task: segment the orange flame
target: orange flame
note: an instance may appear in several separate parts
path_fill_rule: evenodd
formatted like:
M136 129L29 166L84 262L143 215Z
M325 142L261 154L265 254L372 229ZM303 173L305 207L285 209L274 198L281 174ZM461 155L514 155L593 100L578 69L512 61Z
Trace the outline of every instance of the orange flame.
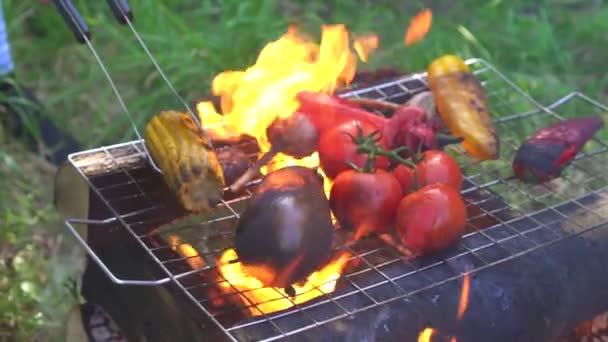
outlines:
M202 102L197 105L198 115L208 129L228 130L232 132L254 135L263 150L268 150L270 146L265 133L266 129L275 118L289 116L300 106L295 96L302 90L331 93L338 87L350 83L354 77L356 65L356 57L349 47L349 34L344 25L323 25L322 30L321 46L308 41L292 25L281 38L266 45L261 51L255 64L244 71L226 71L216 76L212 85L213 94L221 97L221 110L223 115L217 113L210 102Z
M231 136L245 134L254 137L262 151L268 151L271 147L266 134L267 127L277 118L283 118L292 114L300 106L295 96L302 91L308 91L332 94L336 88L349 84L355 76L357 56L350 48L350 36L344 24L323 25L320 44L316 44L299 32L295 26L290 26L283 36L265 46L260 52L255 64L244 70L226 71L217 75L212 82L212 93L220 98L220 113L210 101L197 103L197 112L204 126L218 134ZM246 268L239 263L228 263L236 258L235 250L229 249L220 257L218 270L227 281L219 285L226 292L237 289L245 302L256 304L249 309L252 315L266 314L291 307L295 303L303 303L323 294L332 292L348 258L348 254L343 254L322 269L312 274L304 284L295 287L296 297L287 299L281 290L273 288L263 288L261 280L247 275ZM263 174L286 166L295 165L319 167L318 153L309 156L298 160L279 153L266 167L261 168ZM360 58L364 59L377 46L372 37L355 43ZM328 195L333 183L325 176L325 190ZM256 275L265 274L264 270L257 270Z
M463 282L460 299L457 314L457 318L458 320L462 319L463 316L468 306L469 297L470 279L470 273L466 273L463 278Z
M343 253L323 268L309 276L306 282L293 286L296 294L294 298L288 298L282 289L268 287L264 287L261 281L253 277L247 276L246 270L240 262L230 263L231 260L235 260L237 257L236 252L232 249L228 249L221 257L219 271L225 280L227 281L220 283L220 287L230 291L236 288L248 306L249 313L253 316L267 314L289 308L296 304L300 304L334 291L339 277L350 256L348 253Z
M428 327L421 331L421 332L418 337L418 342L431 342L431 339L435 332L433 328Z
M379 38L377 34L370 33L370 34L363 35L358 37L354 38L353 46L359 57L363 62L367 62L369 57L370 53L377 49L379 46Z
M423 9L414 16L411 21L406 32L404 41L406 46L410 46L421 41L427 35L430 30L432 23L432 13L431 9Z
M457 320L461 320L468 306L470 286L470 273L468 272L464 274L463 279L457 314ZM418 337L418 342L431 342L431 337L437 332L432 328L428 327L421 331ZM453 335L450 339L450 342L457 342L457 337Z
M197 104L197 112L205 127L219 134L230 135L246 134L255 137L262 151L268 151L271 145L266 136L266 129L274 119L291 115L300 106L295 96L301 91L311 91L332 94L336 88L349 84L355 76L357 57L350 47L349 33L344 24L335 25L323 25L320 45L312 42L299 32L295 26L290 26L286 33L277 40L269 43L261 50L255 63L245 70L222 72L214 78L212 85L213 95L220 96L221 114L217 112L211 102L201 102ZM298 160L279 153L267 167L262 168L262 174L290 165L316 167L320 164L317 153ZM326 178L325 189L327 195L332 183Z
M199 269L204 268L205 264L204 260L200 257L199 253L189 244L181 242L180 238L174 235L169 235L168 238L171 247L173 251L177 252L181 256L186 258L185 261L194 269Z

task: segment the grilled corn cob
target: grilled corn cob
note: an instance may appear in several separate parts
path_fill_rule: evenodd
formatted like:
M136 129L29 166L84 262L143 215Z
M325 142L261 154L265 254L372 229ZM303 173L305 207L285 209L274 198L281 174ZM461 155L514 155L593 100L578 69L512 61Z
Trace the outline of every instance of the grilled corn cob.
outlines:
M145 130L145 144L154 162L161 170L165 181L169 188L173 191L181 205L187 210L194 212L206 211L215 206L221 201L225 184L223 171L214 150L210 147L207 141L201 134L196 124L188 114L175 111L162 111L149 121Z

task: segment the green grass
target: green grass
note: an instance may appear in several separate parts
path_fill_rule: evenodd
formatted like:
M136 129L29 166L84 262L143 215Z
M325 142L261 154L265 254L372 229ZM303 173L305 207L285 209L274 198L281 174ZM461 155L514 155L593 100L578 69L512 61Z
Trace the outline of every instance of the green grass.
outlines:
M156 1L130 0L135 16L135 25L161 66L183 96L191 101L207 93L213 76L226 69L241 69L251 64L264 44L279 37L290 22L298 22L311 33L318 34L321 23L346 23L353 32L378 31L382 40L381 48L363 68L390 66L412 71L423 70L432 59L446 53L456 53L464 57L480 57L488 60L515 80L521 86L542 100L551 100L576 88L595 97L603 96L608 88L608 75L598 73L606 56L604 32L608 31L608 6L571 10L555 1L540 1L534 6L528 1L459 1L457 5L435 6L433 29L425 41L408 49L402 44L405 27L412 16L423 5L401 5L399 1L340 1L324 2L267 0L245 1ZM45 102L53 116L71 130L88 146L133 138L133 133L108 84L87 47L78 45L52 6L34 6L31 1L9 0L7 14L13 18L10 29L21 77L46 95ZM164 83L127 27L118 25L104 2L74 1L90 25L94 45L107 65L139 126L161 109L183 108Z
M129 0L135 14L135 26L166 73L184 97L190 102L207 94L213 76L224 70L244 68L253 63L261 47L280 36L289 23L297 22L307 31L318 36L322 23L345 23L354 33L377 32L381 38L381 46L364 69L389 66L408 71L423 71L432 59L447 53L486 59L541 102L548 103L574 90L581 91L605 103L608 90L608 74L604 71L608 54L608 8L604 1L551 1L501 0L425 1L304 1L264 0L166 1ZM131 127L95 60L86 46L77 44L53 6L44 6L33 0L4 0L4 7L19 79L37 91L54 120L71 132L88 148L134 138ZM53 173L30 165L38 165L38 157L11 147L10 138L3 138L0 144L0 180L16 180L2 185L11 191L0 193L1 220L5 236L1 236L0 250L13 260L17 255L23 260L21 272L7 271L4 262L0 268L9 276L0 274L0 293L13 293L9 300L0 299L0 331L7 327L28 337L45 327L61 321L61 316L50 314L47 308L58 305L40 294L43 287L62 294L62 286L49 287L48 269L61 268L61 264L46 264L37 252L43 253L40 227L60 227L51 206L48 176ZM109 70L140 128L155 113L164 109L183 109L159 75L127 27L118 25L110 13L105 1L75 1L89 24L93 37L93 43ZM406 49L402 44L405 28L411 18L424 4L434 9L434 22L429 36L421 43ZM58 232L49 228L52 236Z

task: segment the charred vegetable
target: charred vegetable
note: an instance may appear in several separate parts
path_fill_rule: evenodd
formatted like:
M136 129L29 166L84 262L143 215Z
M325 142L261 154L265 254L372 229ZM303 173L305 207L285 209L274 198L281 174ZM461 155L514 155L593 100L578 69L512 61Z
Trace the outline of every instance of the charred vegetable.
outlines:
M429 120L425 110L416 106L408 105L397 105L377 100L346 100L332 95L303 91L297 94L300 105L298 112L307 117L316 128L321 136L338 126L354 120L365 125L377 127L383 137L391 148L404 147L415 150L423 150L437 148L454 143L460 143L462 139L437 133L437 120ZM361 107L364 106L387 109L393 112L390 118L383 117L367 111Z
M333 229L329 204L323 190L323 181L320 175L312 169L299 166L290 166L269 173L262 181L251 198L247 208L241 215L236 231L235 249L239 259L248 274L258 279L266 286L285 288L288 293L291 285L306 279L309 275L320 268L330 257Z
M497 159L499 155L499 138L491 118L486 96L482 85L462 59L452 55L445 55L433 61L428 68L428 76L429 86L433 93L438 109L439 115L453 135L464 138L463 147L473 156L481 160Z
M238 148L233 146L226 146L224 147L218 148L216 153L220 164L222 167L226 184L231 184L239 177L246 172L248 168L250 163L249 159L245 153Z
M541 129L521 145L515 156L512 167L517 178L526 183L542 183L560 176L562 172L570 163L583 146L592 138L594 134L604 126L602 118L595 116L588 116L565 120Z
M194 121L188 114L175 111L163 111L150 120L145 129L145 144L153 161L160 169L167 185L174 192L182 206L189 211L198 212L206 210L217 205L222 200L224 184L224 174L215 152L208 144Z
M236 192L241 188L255 176L263 166L270 162L278 153L282 153L297 159L301 159L314 153L317 149L319 138L319 132L307 117L297 112L285 118L276 118L266 130L266 135L271 145L271 149L263 155L240 178L229 187L232 192Z

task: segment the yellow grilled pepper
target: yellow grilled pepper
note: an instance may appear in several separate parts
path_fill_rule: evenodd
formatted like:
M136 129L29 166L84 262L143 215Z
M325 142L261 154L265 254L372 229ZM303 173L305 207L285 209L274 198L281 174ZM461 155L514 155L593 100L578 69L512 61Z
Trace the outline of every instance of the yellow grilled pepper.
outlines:
M145 129L145 144L152 159L162 172L164 180L168 186L174 193L182 206L187 210L194 212L206 211L215 206L221 201L225 184L223 170L214 151L203 136L190 115L175 111L163 111L151 119Z
M481 160L497 159L499 155L499 138L491 118L486 96L482 85L462 59L453 55L445 55L433 61L428 68L428 76L429 86L434 96L439 115L453 135L464 138L463 146L469 154Z

